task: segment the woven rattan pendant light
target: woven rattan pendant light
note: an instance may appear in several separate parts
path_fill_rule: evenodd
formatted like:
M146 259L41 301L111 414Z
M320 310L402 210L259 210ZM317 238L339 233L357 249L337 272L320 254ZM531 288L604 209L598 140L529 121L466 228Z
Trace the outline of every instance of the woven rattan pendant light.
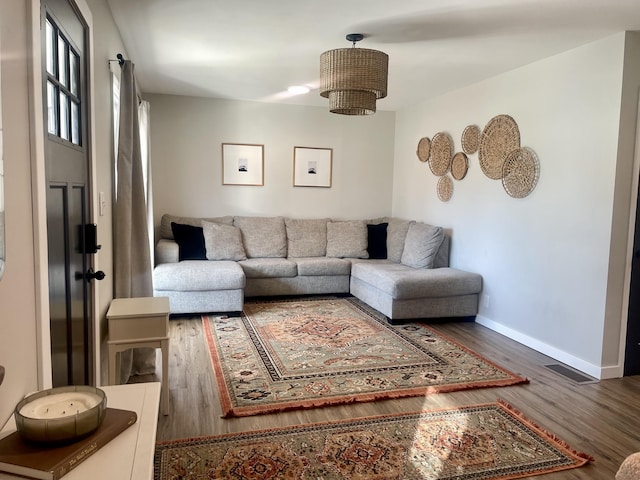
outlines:
M376 100L387 96L388 55L376 50L355 48L356 43L364 38L364 34L348 34L345 39L353 43L353 47L330 50L320 54L320 95L329 99L330 112L347 115L368 115L376 112Z

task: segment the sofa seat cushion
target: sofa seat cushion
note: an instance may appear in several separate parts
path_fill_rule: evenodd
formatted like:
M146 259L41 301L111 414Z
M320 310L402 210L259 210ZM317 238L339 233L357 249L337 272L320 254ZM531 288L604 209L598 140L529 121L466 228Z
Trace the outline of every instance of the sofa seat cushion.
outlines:
M238 263L244 271L246 278L268 278L291 277L297 276L297 265L295 261L290 260L283 258L249 258L249 259L239 262Z
M192 260L175 263L158 264L153 270L153 282L154 290L175 291L202 291L223 290L242 289L245 285L245 275L239 264L233 261L220 261Z
M423 269L409 267L401 264L376 262L354 262L351 271L351 276L367 283L396 299L432 298L476 294L480 293L482 286L482 279L480 275L451 268Z
M338 258L324 257L310 257L306 258L296 258L298 276L316 276L339 275L349 275L351 270L351 262L348 260Z

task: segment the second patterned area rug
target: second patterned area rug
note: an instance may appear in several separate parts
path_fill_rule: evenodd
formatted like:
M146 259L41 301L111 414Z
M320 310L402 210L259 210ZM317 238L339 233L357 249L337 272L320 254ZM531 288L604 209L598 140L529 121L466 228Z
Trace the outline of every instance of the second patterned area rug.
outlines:
M240 480L269 479L328 480L498 480L523 478L580 467L592 459L589 455L575 451L564 442L527 419L523 414L503 402L427 412L399 414L214 436L158 443L155 453L154 480L236 479Z
M247 302L241 317L203 316L203 326L219 391L224 416L244 416L302 408L414 396L476 388L505 386L528 382L525 378L510 372L423 324L389 325L383 316L356 299L347 298L299 299L279 301Z

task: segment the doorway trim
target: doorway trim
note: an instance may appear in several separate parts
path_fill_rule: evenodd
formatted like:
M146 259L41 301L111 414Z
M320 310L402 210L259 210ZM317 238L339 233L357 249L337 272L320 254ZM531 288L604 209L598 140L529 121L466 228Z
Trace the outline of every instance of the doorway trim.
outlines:
M640 88L638 91L636 109L636 121L632 175L632 180L630 196L629 215L629 226L627 234L627 247L622 298L622 309L620 333L619 353L618 358L619 377L623 376L624 372L629 314L629 298L631 291L632 259L633 261L637 210L637 206L640 184Z
M28 49L31 55L29 62L30 130L33 216L36 306L37 323L36 328L38 356L38 389L44 389L52 387L49 307L46 194L44 135L46 131L43 118L44 101L42 91L41 50L41 0L29 0L27 9L31 24ZM89 176L89 217L91 222L95 221L97 214L95 129L94 66L93 16L85 0L68 0L74 4L88 26L87 53L87 98L89 102L88 134ZM100 382L100 333L98 290L93 281L89 294L92 300L91 320L93 324L94 346L93 370L92 374L98 386ZM98 258L91 258L93 270L98 270Z

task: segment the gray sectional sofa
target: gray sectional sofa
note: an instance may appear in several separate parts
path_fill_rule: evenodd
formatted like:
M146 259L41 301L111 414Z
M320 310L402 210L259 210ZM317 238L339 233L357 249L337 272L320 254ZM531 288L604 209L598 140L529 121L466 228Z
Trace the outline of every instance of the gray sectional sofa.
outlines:
M231 216L211 218L178 217L166 214L162 217L156 251L156 265L153 272L154 296L169 296L172 314L242 311L245 297L314 294L352 294L393 320L446 317L476 316L482 284L482 276L449 267L449 238L441 228L418 222L386 217L377 219L338 221L327 219L299 219L280 217Z

